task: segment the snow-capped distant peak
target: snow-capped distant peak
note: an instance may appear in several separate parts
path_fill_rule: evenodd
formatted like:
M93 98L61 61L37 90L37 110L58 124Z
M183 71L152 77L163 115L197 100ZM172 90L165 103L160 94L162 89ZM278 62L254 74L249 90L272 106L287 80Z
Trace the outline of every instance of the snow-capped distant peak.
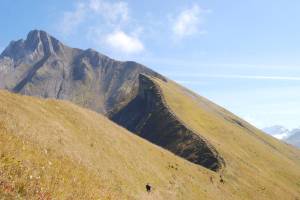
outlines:
M276 138L281 140L286 138L290 135L290 131L286 128L284 126L276 125L275 126L267 127L263 129L263 131L271 135Z
M290 130L282 126L276 125L275 126L267 127L263 129L262 130L268 134L269 134L276 138L284 141L295 146L300 148L300 128L297 128Z

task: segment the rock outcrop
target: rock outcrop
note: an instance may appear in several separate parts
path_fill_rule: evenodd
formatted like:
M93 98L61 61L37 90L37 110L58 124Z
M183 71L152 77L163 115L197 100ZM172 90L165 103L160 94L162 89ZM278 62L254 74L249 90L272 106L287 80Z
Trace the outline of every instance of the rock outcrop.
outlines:
M166 103L159 87L151 79L146 76L141 74L139 77L139 91L137 96L125 107L119 112L112 117L112 120L125 127L129 130L150 141L164 148L169 150L175 154L184 158L194 163L205 167L211 170L216 171L220 170L225 164L225 162L212 145L198 134L186 126L171 110Z

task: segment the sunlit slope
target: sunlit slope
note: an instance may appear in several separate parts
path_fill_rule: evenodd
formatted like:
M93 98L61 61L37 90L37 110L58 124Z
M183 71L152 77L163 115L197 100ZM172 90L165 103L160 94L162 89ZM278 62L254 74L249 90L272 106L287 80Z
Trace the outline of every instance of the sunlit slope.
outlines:
M13 94L0 90L0 199L123 199L196 199L238 199L240 197L232 198L231 190L227 188L227 184L220 183L218 174L184 160L144 140L120 127L101 115L79 107L67 102L54 100L45 100ZM154 188L150 194L145 193L145 185L148 181Z
M158 86L160 87L168 105L173 112L188 126L193 130L208 140L224 158L226 165L222 172L225 181L224 188L229 190L233 196L239 196L243 199L295 199L300 196L300 151L288 145L265 134L246 122L240 119L224 109L197 95L183 88L172 81L164 82L157 79L153 79Z

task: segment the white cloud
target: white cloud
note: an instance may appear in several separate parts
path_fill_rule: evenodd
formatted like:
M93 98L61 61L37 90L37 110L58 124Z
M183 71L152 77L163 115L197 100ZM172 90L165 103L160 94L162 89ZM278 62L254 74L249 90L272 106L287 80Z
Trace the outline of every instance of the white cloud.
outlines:
M81 0L72 11L67 11L63 13L63 19L59 27L59 31L66 35L77 31L80 27L87 39L100 47L107 47L112 50L128 54L140 52L144 50L144 46L142 42L138 37L143 29L143 28L133 23L130 17L130 11L127 3L122 1L94 0L89 0L87 1Z
M198 5L193 5L192 7L181 11L174 21L172 27L173 32L174 34L177 38L181 38L199 33L205 33L205 31L201 29L200 25L202 25L204 21L203 14L211 11L200 8Z
M119 25L128 22L129 18L129 11L128 4L124 2L108 2L101 0L90 0L89 4L89 8L94 12L104 17L107 21L108 22L114 25Z
M86 9L86 5L83 3L80 3L76 4L75 10L71 11L67 11L63 13L63 17L61 22L59 25L59 31L62 31L63 34L67 35L69 34L77 28L79 24L83 22L85 19L87 11Z
M264 80L277 80L294 81L300 81L300 77L298 76L274 76L256 75L236 75L218 74L207 74L189 73L181 73L171 74L172 73L168 74L173 76L180 77L191 77L198 78L196 77L211 78L215 78L234 79L245 79Z
M63 34L67 35L75 31L80 25L86 23L84 22L92 21L98 18L100 20L104 21L105 24L110 26L119 28L125 24L129 21L129 9L127 3L121 1L117 2L111 2L103 0L91 0L89 1L82 1L76 4L74 10L64 12L63 15L62 20L59 26L59 31L62 31Z
M214 77L221 78L229 78L246 79L250 79L267 80L283 80L296 81L300 81L300 77L286 76L258 76L254 75L256 76L248 75L218 75Z
M144 50L144 47L141 41L136 37L132 35L129 35L122 31L115 31L115 32L108 34L105 38L105 43L114 49L118 51L119 51L130 54L131 53L138 53Z

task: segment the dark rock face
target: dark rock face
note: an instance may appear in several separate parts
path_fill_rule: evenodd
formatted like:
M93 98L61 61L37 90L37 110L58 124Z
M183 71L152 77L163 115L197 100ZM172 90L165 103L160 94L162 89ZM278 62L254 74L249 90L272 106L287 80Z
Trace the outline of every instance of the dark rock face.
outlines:
M164 148L169 150L175 154L184 158L192 162L203 166L214 171L217 171L222 168L225 164L224 160L219 155L213 146L191 130L173 114L167 105L162 95L159 87L150 79L146 76L140 75L139 80L140 82L138 95L125 107L119 112L112 117L114 121L142 137Z
M28 95L69 100L75 103L106 115L116 112L120 109L135 97L138 89L138 74L143 73L162 78L162 76L140 64L133 62L122 62L114 60L91 49L85 50L76 49L65 46L56 39L45 32L36 30L29 33L26 40L19 40L11 43L0 56L0 88L4 88L14 92Z

